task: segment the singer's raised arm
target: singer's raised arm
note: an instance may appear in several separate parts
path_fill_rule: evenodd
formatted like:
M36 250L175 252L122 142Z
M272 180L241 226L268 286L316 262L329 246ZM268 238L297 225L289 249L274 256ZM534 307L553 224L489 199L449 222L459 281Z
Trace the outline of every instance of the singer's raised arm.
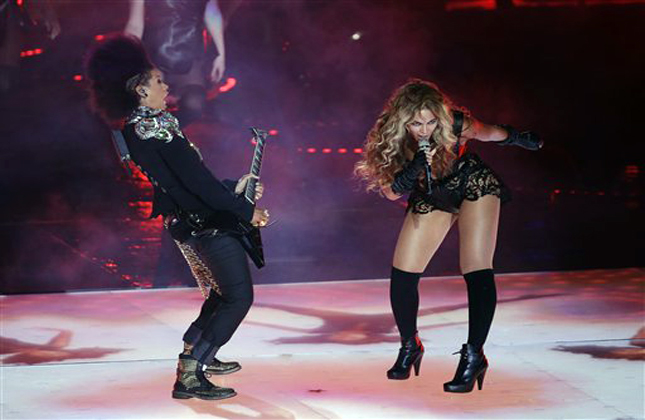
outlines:
M495 142L505 140L508 136L507 131L502 127L495 125L486 124L470 116L466 116L464 119L464 127L461 136L462 143L472 139L485 142Z

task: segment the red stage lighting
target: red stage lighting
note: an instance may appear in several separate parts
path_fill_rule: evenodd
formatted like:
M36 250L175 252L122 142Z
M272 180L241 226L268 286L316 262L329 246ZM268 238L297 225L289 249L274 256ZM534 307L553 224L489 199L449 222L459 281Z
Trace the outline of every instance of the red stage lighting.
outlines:
M332 152L332 149L328 148L323 148L322 150L322 154L323 153L327 154Z
M624 173L629 177L637 177L639 174L639 166L637 165L626 165L625 168Z
M339 148L338 151L338 153L343 154L347 153L348 150L345 148Z
M361 148L354 148L353 151L354 153L359 154L363 152L363 149Z
M274 129L272 129L268 131L268 134L272 136L278 135L278 130Z
M236 86L237 82L235 78L229 77L228 79L227 77L225 84L219 87L219 91L222 92L226 92L230 90L235 86Z
M97 41L101 41L105 39L105 35L101 34L99 34L95 36L95 40Z
M496 0L449 0L445 5L445 9L448 11L462 10L469 9L473 9L492 10L496 9Z
M73 78L74 81L82 81L83 79L82 75L74 75Z
M316 153L316 149L314 148L308 148L307 151L307 153Z

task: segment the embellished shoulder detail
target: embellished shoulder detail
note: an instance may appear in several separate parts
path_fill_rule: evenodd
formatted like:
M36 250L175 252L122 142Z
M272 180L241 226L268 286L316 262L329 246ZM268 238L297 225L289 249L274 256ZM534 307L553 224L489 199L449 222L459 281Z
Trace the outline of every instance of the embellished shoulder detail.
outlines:
M150 108L145 106L140 106L131 114L127 121L127 124L134 124L134 130L138 137L143 140L147 140L152 138L156 138L164 141L168 143L172 141L174 135L185 138L179 127L179 123L176 117L169 113L163 110Z

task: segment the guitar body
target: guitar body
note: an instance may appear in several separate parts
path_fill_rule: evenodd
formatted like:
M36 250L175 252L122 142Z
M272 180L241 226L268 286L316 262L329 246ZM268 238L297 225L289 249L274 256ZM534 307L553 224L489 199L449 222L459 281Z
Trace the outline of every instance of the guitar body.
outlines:
M265 262L262 242L261 233L259 228L229 212L220 211L222 212L213 212L207 219L198 222L192 221L191 225L194 229L194 234L198 235L202 232L207 233L212 230L216 230L236 237L241 243L246 252L258 269L265 267Z
M265 264L262 241L260 229L245 221L239 221L240 227L244 232L240 237L240 240L245 250L258 269L262 268Z

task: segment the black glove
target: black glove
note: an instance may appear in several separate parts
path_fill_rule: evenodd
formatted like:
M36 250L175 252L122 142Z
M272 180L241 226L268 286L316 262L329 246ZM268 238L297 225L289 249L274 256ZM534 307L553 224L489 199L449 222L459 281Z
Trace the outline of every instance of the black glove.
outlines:
M543 146L543 142L536 133L529 131L518 132L516 129L509 125L500 124L502 125L498 125L508 132L508 137L504 140L496 143L503 146L510 145L515 145L533 151L539 150Z
M401 195L412 190L416 183L419 175L426 165L426 156L424 150L419 150L414 156L413 160L407 163L402 170L395 174L393 183L392 183L391 188L394 193Z

